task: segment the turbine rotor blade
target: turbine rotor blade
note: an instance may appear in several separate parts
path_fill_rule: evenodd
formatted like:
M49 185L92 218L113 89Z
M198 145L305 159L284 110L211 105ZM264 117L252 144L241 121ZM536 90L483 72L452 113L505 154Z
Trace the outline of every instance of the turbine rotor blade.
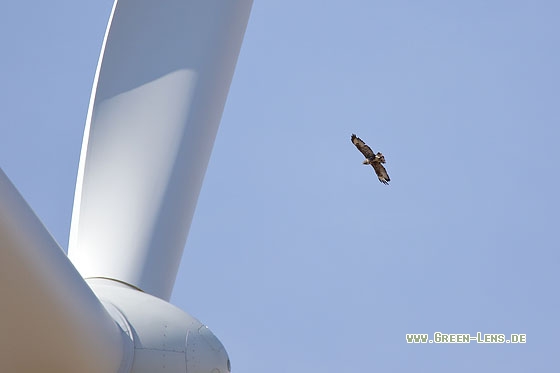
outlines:
M219 124L253 0L168 0L164 2L149 0L116 0L105 38L91 97L78 174L69 245L69 256L84 278L108 278L117 280L169 301L196 204Z
M92 291L1 169L0 170L0 293L3 299L0 303L0 372L31 372L38 371L75 372L117 372L124 358L124 335Z

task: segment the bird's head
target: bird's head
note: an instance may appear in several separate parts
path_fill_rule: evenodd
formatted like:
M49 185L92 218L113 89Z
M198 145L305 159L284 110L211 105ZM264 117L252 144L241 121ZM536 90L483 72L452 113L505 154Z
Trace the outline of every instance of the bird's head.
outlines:
M363 162L363 165L370 165L370 160L366 158Z

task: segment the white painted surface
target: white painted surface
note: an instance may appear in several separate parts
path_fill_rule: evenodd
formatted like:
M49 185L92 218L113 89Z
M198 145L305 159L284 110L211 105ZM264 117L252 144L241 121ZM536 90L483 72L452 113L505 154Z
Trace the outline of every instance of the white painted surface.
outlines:
M117 372L124 362L124 349L128 340L60 248L3 172L0 169L0 293L2 297L0 304L0 372Z
M80 160L69 245L69 257L85 278L105 277L122 281L163 299L169 300L220 120L253 0L168 0L164 2L151 0L116 0L94 83Z
M107 304L113 305L122 315L131 327L134 349L131 373L181 372L196 373L228 373L230 364L228 356L222 344L207 327L193 317L176 307L158 298L110 280L100 279L92 279L87 281L97 295Z

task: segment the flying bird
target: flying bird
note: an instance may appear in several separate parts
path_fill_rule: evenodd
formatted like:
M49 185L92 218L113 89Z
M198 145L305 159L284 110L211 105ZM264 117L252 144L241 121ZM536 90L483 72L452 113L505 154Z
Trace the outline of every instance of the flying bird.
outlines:
M389 176L385 168L382 164L386 163L383 154L379 151L376 155L371 148L367 145L358 137L354 134L352 134L351 139L352 142L357 148L366 158L363 162L364 165L371 165L374 169L378 177L379 181L387 185L390 180Z

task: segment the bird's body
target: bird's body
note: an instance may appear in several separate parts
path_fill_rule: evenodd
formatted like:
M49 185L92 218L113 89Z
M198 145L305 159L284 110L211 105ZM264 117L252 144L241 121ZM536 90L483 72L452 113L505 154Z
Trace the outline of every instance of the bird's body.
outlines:
M380 152L376 153L358 137L354 134L352 134L351 139L352 142L357 148L366 158L363 162L364 165L371 165L376 173L378 177L379 181L387 185L390 180L389 176L385 168L382 164L386 163L384 155Z

